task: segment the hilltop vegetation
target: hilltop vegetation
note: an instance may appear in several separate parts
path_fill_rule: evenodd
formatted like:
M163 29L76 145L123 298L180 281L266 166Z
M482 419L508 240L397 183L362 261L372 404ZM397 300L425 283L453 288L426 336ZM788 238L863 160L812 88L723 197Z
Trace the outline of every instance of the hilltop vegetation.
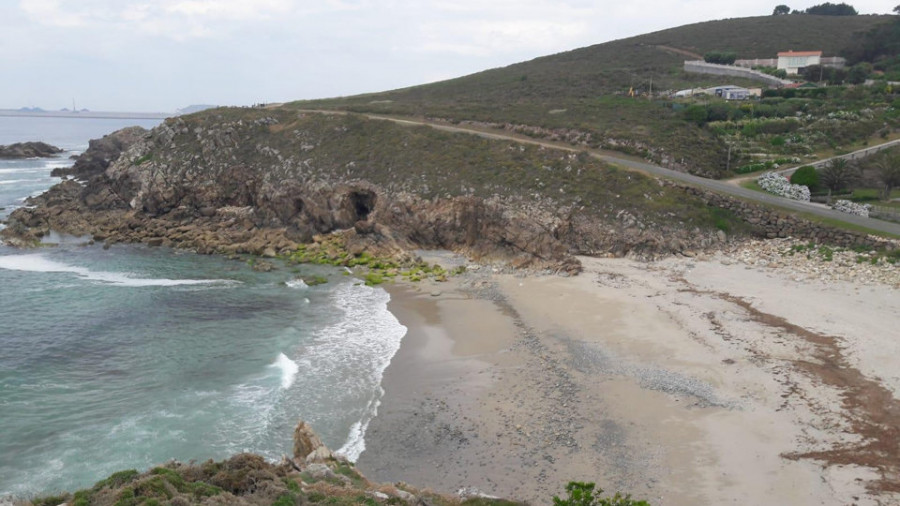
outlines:
M699 59L708 52L732 52L739 58L774 58L777 52L792 49L822 49L826 55L836 55L862 34L892 20L893 16L847 16L789 15L710 21L587 47L442 82L381 93L324 100L296 102L290 106L300 108L342 109L363 112L431 117L457 121L477 121L512 128L516 125L532 127L531 134L541 136L573 137L590 146L615 149L648 158L659 163L718 178L727 174L729 146L712 132L684 122L680 104L664 96L642 97L646 92L711 86L727 82L740 85L759 86L746 80L684 73L682 69L684 59ZM629 90L634 90L636 97L629 97Z
M900 80L900 16L895 16L892 22L877 25L866 32L860 37L856 38L848 47L846 51L848 62L856 64L863 62L870 63L874 70L883 71L886 79L893 81Z

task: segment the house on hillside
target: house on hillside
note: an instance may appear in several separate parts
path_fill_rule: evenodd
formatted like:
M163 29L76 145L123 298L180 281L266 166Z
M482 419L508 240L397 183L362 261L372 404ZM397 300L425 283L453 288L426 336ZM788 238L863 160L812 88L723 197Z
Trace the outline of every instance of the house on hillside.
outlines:
M822 58L822 51L792 51L778 52L777 68L785 70L788 75L796 75L804 68L813 65L820 65Z

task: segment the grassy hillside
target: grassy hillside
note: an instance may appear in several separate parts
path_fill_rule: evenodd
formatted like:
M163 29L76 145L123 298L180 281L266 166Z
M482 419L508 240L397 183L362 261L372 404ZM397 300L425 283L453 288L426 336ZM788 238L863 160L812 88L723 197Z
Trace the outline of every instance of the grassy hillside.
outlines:
M774 58L778 51L792 50L822 50L826 56L839 56L848 45L860 34L879 24L886 23L894 17L885 15L844 16L789 15L785 16L765 16L704 22L661 31L627 40L638 40L644 44L672 46L702 54L712 50L727 50L736 52L739 58Z
M717 84L721 79L684 75L681 71L683 61L692 57L677 50L700 54L714 50L727 50L736 52L739 58L774 58L778 51L793 49L821 49L828 55L837 55L862 33L894 18L890 16L859 16L847 17L796 15L792 16L770 16L713 21L689 25L578 49L442 82L387 92L316 102L347 105L365 105L407 111L416 106L422 110L439 109L457 104L478 104L490 108L491 104L519 105L524 102L551 103L576 99L592 99L605 94L626 90L630 87L648 88L652 77L655 89L680 88L704 83ZM390 99L404 104L373 103Z
M890 20L893 16L866 16L844 17L792 15L747 18L699 23L583 48L442 82L381 93L314 101L294 102L293 107L336 108L358 111L530 125L547 129L574 129L591 134L591 144L597 147L613 147L646 156L659 162L684 160L690 171L710 175L722 175L725 169L727 146L709 132L682 121L683 115L670 99L639 100L625 95L631 87L638 92L680 89L730 83L749 86L754 83L734 79L683 73L682 66L689 53L701 54L711 50L733 50L742 58L771 58L782 49L822 49L827 54L836 54L861 33Z

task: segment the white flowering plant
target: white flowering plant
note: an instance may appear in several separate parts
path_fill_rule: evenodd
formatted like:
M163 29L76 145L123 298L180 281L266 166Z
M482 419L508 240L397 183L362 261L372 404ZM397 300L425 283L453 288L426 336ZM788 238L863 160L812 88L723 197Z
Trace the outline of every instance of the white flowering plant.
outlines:
M869 213L872 205L866 204L859 204L851 201L840 199L842 200L837 200L831 204L832 209L842 212L864 217L869 217Z
M803 185L791 184L787 178L774 172L768 172L758 177L757 182L762 189L768 192L787 198L800 201L810 202L810 192L808 187Z

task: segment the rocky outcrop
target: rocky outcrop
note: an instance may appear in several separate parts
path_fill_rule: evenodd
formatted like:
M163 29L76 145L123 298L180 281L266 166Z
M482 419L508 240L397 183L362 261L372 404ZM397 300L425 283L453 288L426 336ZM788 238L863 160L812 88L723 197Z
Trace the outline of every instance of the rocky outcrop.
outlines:
M35 207L15 210L2 234L27 243L53 229L75 234L87 234L106 242L139 242L184 248L206 253L284 254L316 236L340 231L351 252L367 251L400 256L413 249L449 249L476 259L502 260L523 267L574 273L581 269L574 254L607 254L651 258L715 245L720 239L714 228L691 221L709 216L702 204L693 205L682 192L670 190L642 176L622 173L587 158L564 152L483 140L468 136L450 137L430 129L411 129L380 121L281 111L217 111L204 116L175 118L148 132L133 127L92 142L69 173L83 182L66 181L28 203ZM700 217L677 216L665 205L656 202L674 202Z
M394 485L373 483L355 469L352 463L331 454L308 425L301 420L295 433L295 448L312 449L310 458L285 458L279 463L270 462L258 455L242 452L218 463L211 460L197 464L172 461L143 473L133 470L119 471L98 482L91 488L24 503L36 505L63 504L165 504L186 506L192 504L250 506L278 504L360 504L425 505L448 506L459 503L459 498L448 496L398 483ZM516 505L520 503L497 499L481 499L478 504Z
M76 159L72 167L55 169L50 173L54 177L71 176L81 180L86 180L105 171L113 161L117 160L122 153L147 134L147 130L136 126L119 130L101 138L90 141L88 150Z
M63 152L62 149L43 142L24 142L4 146L0 146L0 159L48 158Z
M299 467L309 463L324 462L334 458L332 453L324 444L318 436L308 424L301 420L295 428L293 438L293 457L294 461Z

